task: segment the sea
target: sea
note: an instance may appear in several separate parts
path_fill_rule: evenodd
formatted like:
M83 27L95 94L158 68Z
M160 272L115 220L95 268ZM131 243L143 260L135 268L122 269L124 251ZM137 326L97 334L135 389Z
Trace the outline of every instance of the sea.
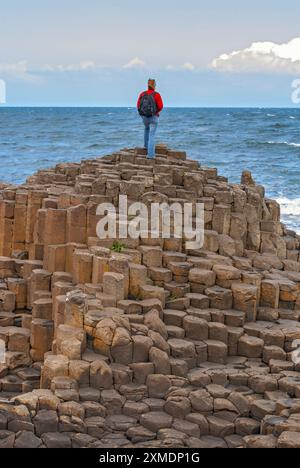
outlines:
M281 204L282 220L292 229L300 234L300 107L289 109L254 108L166 108L161 115L156 141L166 143L172 148L186 151L189 157L197 160L204 166L217 167L220 175L228 177L231 183L240 183L241 172L246 169L251 171L256 182L265 186L267 197L275 199ZM143 126L135 108L18 108L0 107L0 181L16 184L24 183L26 178L38 169L51 167L57 163L77 161L105 155L125 147L143 146Z

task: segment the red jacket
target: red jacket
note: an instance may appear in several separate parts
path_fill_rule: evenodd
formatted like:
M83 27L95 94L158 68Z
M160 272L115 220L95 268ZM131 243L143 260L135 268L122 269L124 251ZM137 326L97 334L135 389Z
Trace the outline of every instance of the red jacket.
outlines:
M155 98L157 109L157 114L155 115L159 116L159 113L163 110L164 106L163 101L161 95L157 92L155 91ZM139 109L140 103L142 97L145 93L150 94L152 94L154 91L152 90L148 90L141 93L138 99L137 106L138 110Z

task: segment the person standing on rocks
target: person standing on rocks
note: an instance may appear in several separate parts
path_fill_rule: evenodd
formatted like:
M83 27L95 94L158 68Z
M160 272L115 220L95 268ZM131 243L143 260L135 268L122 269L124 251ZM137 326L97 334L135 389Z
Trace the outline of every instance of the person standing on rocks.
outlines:
M137 105L138 111L143 120L145 128L144 141L144 146L147 151L149 158L154 158L155 154L155 138L156 132L158 125L160 112L162 111L164 106L162 98L160 94L156 90L156 81L153 79L148 79L148 90L141 93L139 97Z

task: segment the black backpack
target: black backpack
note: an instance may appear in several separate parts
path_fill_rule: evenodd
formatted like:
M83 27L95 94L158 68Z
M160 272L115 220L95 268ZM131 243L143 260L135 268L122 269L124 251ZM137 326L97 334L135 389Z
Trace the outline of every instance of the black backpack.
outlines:
M152 117L156 115L157 111L157 107L155 99L155 92L148 94L146 91L142 96L140 102L138 111L139 111L140 116L147 117Z

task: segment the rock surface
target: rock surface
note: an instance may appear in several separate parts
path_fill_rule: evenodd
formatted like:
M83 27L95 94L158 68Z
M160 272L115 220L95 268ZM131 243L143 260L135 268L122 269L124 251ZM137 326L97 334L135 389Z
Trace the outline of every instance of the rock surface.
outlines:
M65 448L113 446L122 447L262 448L300 448L300 365L295 357L295 341L300 339L300 237L280 223L280 207L275 201L265 198L263 187L256 185L249 171L243 174L241 185L232 185L213 168L202 168L198 162L187 159L185 152L169 150L165 145L158 145L156 159L148 161L142 149L126 149L109 156L39 171L22 186L1 185L0 196L0 339L5 351L5 361L0 366L0 447ZM187 250L184 239L153 239L142 236L137 239L98 239L96 229L102 215L96 213L98 205L105 202L118 205L119 195L127 195L131 202L197 202L205 204L205 247L193 251Z

